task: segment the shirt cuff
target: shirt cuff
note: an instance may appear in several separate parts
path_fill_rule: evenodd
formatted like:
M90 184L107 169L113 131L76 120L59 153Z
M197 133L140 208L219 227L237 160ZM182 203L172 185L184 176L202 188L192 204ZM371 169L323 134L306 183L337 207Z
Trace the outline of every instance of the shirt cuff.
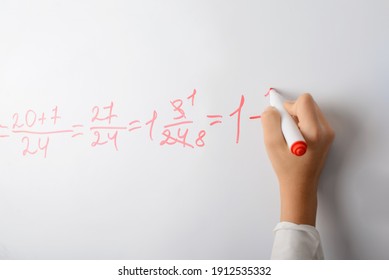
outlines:
M274 229L274 240L271 259L308 259L312 260L315 259L325 259L321 245L320 237L319 233L315 227L309 225L290 223L292 222L279 222Z

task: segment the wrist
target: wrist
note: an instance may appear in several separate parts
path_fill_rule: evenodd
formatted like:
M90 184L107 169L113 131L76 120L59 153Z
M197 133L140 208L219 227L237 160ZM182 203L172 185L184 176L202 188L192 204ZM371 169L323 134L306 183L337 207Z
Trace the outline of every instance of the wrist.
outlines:
M281 187L281 207L280 220L285 221L292 222L298 224L306 224L310 225L315 226L316 222L317 203L317 199L316 188L311 189L302 191L294 188L282 189Z

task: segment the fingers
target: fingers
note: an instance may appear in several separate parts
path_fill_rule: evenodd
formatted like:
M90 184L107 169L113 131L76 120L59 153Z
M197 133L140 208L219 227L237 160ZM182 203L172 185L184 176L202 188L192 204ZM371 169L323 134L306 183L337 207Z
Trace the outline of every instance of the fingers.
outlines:
M326 135L329 139L330 143L332 142L335 136L334 130L332 128L328 122L325 118L323 113L321 111L318 105L316 103L316 109L319 120L324 129L325 129L325 133Z
M303 135L307 141L313 142L317 141L320 137L321 127L317 110L317 106L315 102L310 94L303 94L294 102L285 102L284 106L288 113L297 118L297 123Z
M318 106L310 94L303 94L294 102L285 102L284 106L287 111L295 118L300 129L306 140L312 143L315 143L321 140L330 143L334 140L334 132Z
M265 144L267 148L268 152L272 153L274 151L284 151L284 149L288 150L287 145L284 139L281 128L281 118L279 112L273 107L269 107L263 112L261 117Z

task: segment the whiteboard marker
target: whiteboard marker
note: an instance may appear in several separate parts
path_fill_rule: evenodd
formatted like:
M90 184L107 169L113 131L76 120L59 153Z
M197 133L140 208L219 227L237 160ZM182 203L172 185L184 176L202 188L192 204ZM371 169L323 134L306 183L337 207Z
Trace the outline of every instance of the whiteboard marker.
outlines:
M292 153L298 156L304 155L307 149L307 145L304 138L301 133L297 125L291 116L284 107L284 103L285 99L273 88L270 88L267 95L270 95L270 105L276 108L279 112L281 116L281 129L283 133L284 137L289 148Z

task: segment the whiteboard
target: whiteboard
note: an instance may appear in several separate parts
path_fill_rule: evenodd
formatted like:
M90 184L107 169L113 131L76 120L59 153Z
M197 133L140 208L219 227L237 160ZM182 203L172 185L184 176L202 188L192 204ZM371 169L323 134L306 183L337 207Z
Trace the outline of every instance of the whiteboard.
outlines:
M386 1L232 1L0 1L0 227L0 257L11 259L269 259L273 240L272 230L279 219L278 184L264 148L260 115L269 104L264 94L271 85L291 99L306 91L312 93L336 132L336 138L320 182L317 228L320 232L326 259L389 259L389 218L388 125L389 5Z

